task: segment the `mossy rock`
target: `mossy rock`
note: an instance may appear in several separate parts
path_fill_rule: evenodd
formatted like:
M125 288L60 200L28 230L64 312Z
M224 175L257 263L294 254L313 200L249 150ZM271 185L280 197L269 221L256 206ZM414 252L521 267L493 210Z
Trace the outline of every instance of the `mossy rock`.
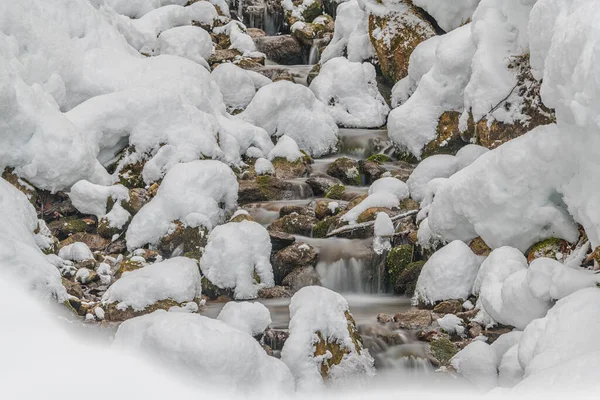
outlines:
M403 244L392 248L388 254L386 260L386 264L388 277L390 282L395 282L399 276L413 260L414 254L414 246L407 244Z
M396 82L408 75L409 58L416 47L422 42L436 35L434 28L416 7L411 4L407 4L400 12L391 11L383 15L370 14L368 24L369 36L377 55L382 75L392 82ZM394 34L377 35L373 33L377 30L384 32L394 32Z
M340 180L345 184L349 185L360 186L362 182L359 169L359 163L355 160L346 157L342 157L337 159L327 167L327 174Z
M231 297L231 292L226 289L222 289L215 285L211 282L206 277L202 277L201 281L202 291L203 295L207 296L209 299L214 300L222 296L227 297Z
M255 222L255 219L250 215L245 213L241 213L236 216L230 219L229 222L233 222L236 223L244 221L248 221Z
M432 155L445 154L455 155L461 148L470 143L470 141L472 134L471 129L465 132L461 132L459 128L459 123L460 113L453 111L448 111L443 113L439 119L436 134L436 138L430 142L423 148L421 156L422 159L426 158Z
M98 225L97 231L100 236L106 239L112 240L113 235L120 235L123 231L127 224L120 228L112 227L109 220L105 216L99 220Z
M286 158L278 157L274 159L273 158L272 163L276 173L276 176L281 179L291 179L304 176L308 174L309 168L305 160L302 158L292 162L288 161Z
M331 202L326 200L321 200L323 201L318 201L316 205L315 206L315 215L317 219L322 220L330 216L336 215L340 212L340 208L339 205L332 211L330 207Z
M323 14L323 10L321 1L317 0L312 3L301 13L302 17L305 22L312 22L314 19Z
M381 213L382 212L388 214L389 216L393 216L394 214L391 210L386 208L380 207L372 207L364 211L359 215L357 219L357 223L361 223L366 222L373 221L377 218L377 214Z
M367 161L371 161L375 162L379 164L382 164L386 162L391 162L392 160L390 157L384 154L373 154L366 159Z
M142 171L145 165L145 161L138 161L138 162L126 165L120 171L118 175L119 179L119 183L128 188L144 188L146 185L144 180L142 176Z
M144 310L134 310L133 308L129 307L123 310L117 309L118 302L102 305L105 310L105 319L112 322L120 322L139 316L151 313L160 309L167 311L172 307L179 306L183 304L171 299L164 299L146 307Z
M310 85L313 80L319 75L321 69L321 65L318 63L316 64L315 64L309 72L308 76L307 77L307 85Z
M488 256L491 252L492 250L485 242L481 237L476 237L476 238L472 240L469 246L473 253L479 256Z
M122 261L117 268L114 275L115 279L119 279L125 272L130 272L141 268L144 267L143 263L137 261L133 261L129 259L125 259L127 260Z
M73 216L60 219L52 222L48 224L48 228L49 228L53 236L57 237L59 240L63 240L72 235L77 233L86 232L92 232L95 227L95 221L91 219L81 219Z
M133 216L134 215L141 210L142 207L150 201L150 196L147 190L143 188L133 188L129 190L129 200L121 202L122 207L127 211Z
M445 366L449 365L451 359L457 354L459 350L457 346L449 339L445 337L433 340L429 345L431 354L434 358L441 366Z
M196 253L201 252L206 245L208 236L208 232L206 228L185 226L182 222L177 220L173 222L175 226L174 230L161 238L157 245L157 250L159 250L164 257L170 257L174 250L183 245L182 254L190 252Z
M354 198L347 204L345 212L346 211L348 211L355 207L368 197L368 194L363 194L365 195L361 195Z
M344 185L340 184L335 184L329 189L325 195L325 198L337 200L341 200L342 199L345 192L346 188Z
M528 250L527 254L527 258L528 262L532 262L535 259L543 257L551 258L556 260L559 259L558 254L561 254L560 259L564 258L570 251L570 246L568 242L562 239L556 238L549 238L535 244Z
M417 210L420 208L420 203L410 198L406 198L400 202L400 208L402 211L406 211Z
M317 222L313 229L312 237L317 238L325 238L331 226L336 224L339 220L335 217L329 217Z
M421 271L426 261L416 261L408 264L397 276L393 286L394 293L399 294L403 294L407 296L413 296L416 288L416 284Z
M300 235L309 237L311 236L313 227L317 221L315 217L308 215L304 215L296 213L285 215L285 216L274 221L268 228L269 231L277 231L296 235Z

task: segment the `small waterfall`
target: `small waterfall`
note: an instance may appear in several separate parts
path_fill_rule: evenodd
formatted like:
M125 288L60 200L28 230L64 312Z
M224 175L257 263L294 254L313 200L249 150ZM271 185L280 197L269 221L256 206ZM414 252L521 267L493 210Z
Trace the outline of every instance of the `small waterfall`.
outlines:
M310 65L314 65L318 63L320 55L319 54L319 50L317 45L316 45L313 40L313 43L310 49L308 61L309 66Z
M341 259L331 263L323 262L319 262L316 267L318 273L320 277L323 286L340 293L364 293L366 292L363 280L364 260L352 258L348 259Z

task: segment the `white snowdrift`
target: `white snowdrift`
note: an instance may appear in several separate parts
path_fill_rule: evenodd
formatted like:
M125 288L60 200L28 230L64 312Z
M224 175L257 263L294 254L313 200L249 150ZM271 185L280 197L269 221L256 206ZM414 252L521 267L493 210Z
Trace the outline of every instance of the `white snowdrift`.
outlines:
M179 220L188 226L195 227L202 226L209 229L224 221L227 214L234 211L237 199L238 185L235 175L228 166L218 161L210 160L201 160L188 163L178 164L171 168L164 178L155 197L134 216L127 230L126 237L128 248L132 250L147 244L154 244L170 231L173 221Z

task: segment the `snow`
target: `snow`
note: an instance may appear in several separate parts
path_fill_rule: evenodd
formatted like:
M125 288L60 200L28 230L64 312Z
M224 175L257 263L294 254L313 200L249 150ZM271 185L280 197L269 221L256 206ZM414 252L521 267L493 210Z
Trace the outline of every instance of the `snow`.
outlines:
M73 261L77 262L80 261L84 261L94 259L94 255L86 244L82 242L76 242L61 248L58 254L59 257L65 260Z
M467 299L472 291L473 283L477 275L481 261L469 248L467 245L459 241L453 241L432 255L423 267L416 284L415 295L415 300L426 304L433 304L438 301L453 299Z
M396 196L400 201L405 199L409 197L409 190L407 185L399 179L391 177L384 177L377 180L372 183L368 190L369 195L383 192L392 194Z
M455 156L457 158L458 170L460 170L466 167L471 164L478 158L485 153L489 151L488 149L482 146L477 145L473 144L469 144L459 149Z
M141 311L158 301L170 299L179 303L191 301L201 296L201 277L195 260L183 257L175 257L164 261L151 264L124 274L109 287L102 297L102 304L118 303L117 308L121 310L130 307L136 311Z
M458 169L458 163L455 156L447 155L433 155L420 162L411 174L406 183L410 191L411 198L419 202L423 200L424 198L428 183L435 178L447 178L453 175Z
M368 31L368 14L358 0L349 0L339 5L336 12L334 34L329 44L322 53L320 60L321 65L333 58L346 55L347 59L351 62L360 62L375 57L375 51L370 41Z
M314 357L315 345L319 339L315 332L320 332L321 336L330 342L335 342L348 352L342 359L340 364L332 366L329 371L329 382L334 383L341 380L354 380L374 375L373 360L366 348L357 351L351 338L345 313L349 311L347 301L340 295L326 288L314 286L307 286L295 293L291 300L290 307L290 318L289 328L290 334L284 345L281 355L282 361L287 364L294 377L299 391L310 391L324 387L324 382L320 373L322 357Z
M275 175L275 169L270 161L264 158L258 158L255 163L255 170L257 175Z
M497 386L498 375L497 368L497 362L495 353L489 344L476 340L468 345L451 359L451 365L455 368L457 372L468 380L477 388L482 391L487 391Z
M200 160L187 163L183 163L173 166L165 176L154 198L141 209L133 218L127 230L126 237L128 247L131 251L148 243L155 244L168 232L173 221L180 220L188 226L195 227L202 226L210 229L217 224L224 221L227 213L233 212L237 200L238 184L235 176L229 167L220 161L208 160Z
M444 31L448 32L459 27L468 21L472 16L479 3L482 0L454 0L450 2L446 0L413 0L414 5L422 8L435 19L438 24Z
M273 270L270 262L271 242L267 230L261 225L252 221L242 221L238 223L229 223L216 227L210 234L203 254L200 263L203 275L213 284L223 289L232 289L234 293L234 298L239 300L256 298L260 289L274 286ZM255 282L255 273L258 278L260 282Z
M448 314L436 320L441 329L450 334L456 334L462 336L464 335L465 329L463 325L463 320L455 315L453 314Z
M107 200L110 198L119 204L121 200L129 201L128 189L122 185L107 186L97 185L85 180L80 180L72 186L68 195L74 207L81 213L94 215L100 219L106 215Z
M384 212L379 212L375 220L374 229L375 236L392 236L395 232L394 224L388 215Z
M151 11L164 6L173 4L182 6L186 4L189 0L104 0L104 3L120 14L125 15L131 18L139 18Z
M509 349L501 358L498 368L498 383L499 387L512 388L523 379L523 371L518 361L518 343Z
M252 336L256 336L260 335L268 328L272 321L269 310L263 304L256 302L228 302L219 313L217 319L226 323L229 325L247 333Z
M213 29L213 33L217 35L224 34L229 35L231 44L229 48L240 51L242 54L250 56L263 53L257 53L255 44L253 40L246 32L246 27L238 21L232 20L232 21L223 26L218 27ZM194 3L197 4L204 2Z
M337 124L345 127L364 128L372 128L379 127L385 124L389 109L377 87L375 67L369 63L351 62L343 57L337 57L329 60L322 65L319 74L312 80L310 87L318 100L328 105L328 109Z
M313 157L319 157L331 153L336 149L338 138L338 128L334 120L329 114L327 107L316 98L311 90L304 86L287 81L278 81L260 88L244 112L238 115L244 120L264 129L271 135L281 136L286 135L295 140L299 147Z
M276 158L284 158L290 162L294 162L303 157L303 155L298 146L295 140L290 137L286 135L282 135L278 140L275 146L268 154L268 159L273 160Z
M91 271L87 268L83 267L85 268L82 268L78 269L75 275L75 280L83 284L89 283L89 278L91 274Z
M211 74L223 95L223 99L227 107L228 111L241 110L245 108L251 101L257 90L266 85L270 84L271 80L256 72L245 70L231 63L224 63L216 67Z
M125 321L118 328L113 345L115 349L139 350L153 357L157 361L166 365L177 374L190 374L194 379L215 384L222 388L241 392L264 387L272 392L285 394L293 392L294 386L293 378L286 365L276 358L268 356L255 339L248 334L221 321L190 313L173 313L160 310L153 313Z
M385 191L381 191L369 195L357 205L351 209L345 214L343 215L342 220L347 222L351 225L356 224L360 214L370 208L379 207L392 209L399 206L400 200L396 195Z
M202 28L194 26L180 26L163 31L158 37L160 54L166 54L184 57L197 63L208 69L210 68L206 60L213 54L213 44L210 34Z

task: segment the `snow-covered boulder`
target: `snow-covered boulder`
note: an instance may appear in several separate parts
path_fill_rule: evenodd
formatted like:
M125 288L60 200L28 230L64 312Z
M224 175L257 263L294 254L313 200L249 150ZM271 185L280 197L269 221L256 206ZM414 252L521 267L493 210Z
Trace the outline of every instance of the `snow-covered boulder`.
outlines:
M343 57L336 57L323 64L317 77L312 80L310 88L315 94L318 100L328 105L329 112L338 124L346 127L363 128L372 128L379 127L385 124L389 108L380 93L377 87L375 68L369 63L354 63Z
M240 116L243 119L266 130L269 134L286 135L294 139L300 148L312 156L317 157L331 153L336 149L338 138L338 128L334 120L329 113L326 106L317 99L311 90L304 86L286 81L278 81L259 89L252 101Z
M266 85L272 83L270 79L256 72L243 69L231 63L224 63L216 67L211 74L218 85L220 90L223 95L223 99L227 107L228 111L232 112L238 110L243 110L251 101L257 90Z
M72 186L68 195L73 205L80 213L87 214L92 214L98 217L99 219L105 216L107 212L107 201L109 198L116 202L125 201L129 201L129 196L128 189L122 185L104 186L94 184L86 180L81 180Z
M268 356L258 342L249 334L218 320L190 313L173 313L160 310L153 313L128 320L119 326L113 344L113 348L137 350L154 357L160 362L175 370L177 374L190 374L195 379L209 382L241 392L265 390L272 393L292 393L294 389L293 378L287 366L278 359Z
M416 284L415 295L415 300L420 303L429 304L433 304L438 301L453 299L467 299L471 293L475 279L479 269L481 261L479 257L475 255L467 245L460 241L453 241L432 255L423 267Z
M451 2L444 0L413 0L413 4L424 9L427 13L433 17L441 28L445 31L448 32L459 27L469 21L478 5L481 0L455 0Z
M227 303L220 312L217 319L226 323L231 326L239 329L253 336L261 335L269 326L272 322L269 310L262 304L257 302L232 302Z
M159 44L160 54L168 54L183 57L191 60L209 69L209 66L206 60L214 53L212 40L210 34L202 28L194 26L180 26L161 32L158 38Z
M458 169L458 162L455 156L447 155L435 155L425 159L417 165L406 182L410 190L411 198L417 201L422 201L425 195L428 183L435 178L447 178L453 175Z
M228 213L233 212L237 199L238 184L235 175L227 165L219 161L207 160L178 164L171 168L164 178L155 197L136 214L129 225L126 236L127 244L129 249L136 249L148 243L155 244L170 231L173 221L182 221L186 226L195 227L202 226L209 229L223 221Z
M484 342L479 340L475 340L454 356L451 361L451 365L456 369L456 371L470 382L478 389L482 391L487 391L492 389L497 386L498 376L497 365L498 361L495 353L491 346Z
M92 260L94 259L94 255L86 244L82 242L76 242L67 245L61 248L58 254L59 257L65 260L74 261L76 262L81 261Z
M377 193L384 192L390 193L396 196L401 201L409 197L409 189L406 183L396 178L392 177L384 177L379 179L372 183L368 190L369 195Z
M295 378L298 390L313 390L324 385L325 379L334 384L350 380L364 379L374 375L373 359L362 344L361 339L349 310L347 301L340 295L326 288L315 286L308 286L299 290L292 298L290 305L290 314L291 318L289 326L290 334L284 345L282 352L282 359L288 366Z
M254 168L255 166L255 171L258 176L263 175L275 175L275 169L270 161L264 158L258 158L255 163Z
M102 302L107 310L106 317L110 320L124 320L140 314L151 312L157 309L167 309L188 302L194 302L201 294L201 278L197 263L195 260L184 257L175 257L164 261L144 266L138 269L125 273L109 287L102 297Z
M271 242L267 230L261 225L252 221L242 221L238 223L229 223L218 226L210 233L206 247L200 261L200 266L205 277L213 284L222 289L232 289L235 299L249 299L256 298L259 289L266 288L274 286L273 270L270 262Z
M283 158L290 162L294 162L302 158L304 156L300 150L296 141L287 135L283 135L278 139L277 143L273 149L268 153L268 159L272 161L278 158Z

